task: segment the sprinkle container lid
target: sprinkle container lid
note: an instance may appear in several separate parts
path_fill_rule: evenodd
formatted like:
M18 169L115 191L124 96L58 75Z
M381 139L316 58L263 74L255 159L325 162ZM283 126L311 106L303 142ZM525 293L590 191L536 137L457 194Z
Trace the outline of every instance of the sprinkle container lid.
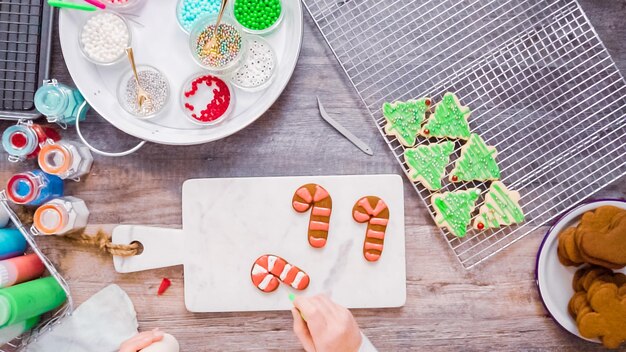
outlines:
M38 136L32 129L24 125L15 125L7 128L2 135L2 145L9 154L21 157L25 157L36 151L38 146Z
M41 206L36 210L33 219L34 225L39 232L46 235L53 235L59 233L60 231L66 224L68 219L68 215L64 208L63 210L60 205L47 203Z
M30 202L34 200L37 195L37 191L35 183L33 179L26 173L23 173L12 176L9 180L7 186L7 195L10 200L17 204L25 204Z
M41 169L48 174L59 175L65 173L70 170L72 163L72 156L69 150L61 144L55 143L45 143L41 148L41 150L38 156L38 162Z

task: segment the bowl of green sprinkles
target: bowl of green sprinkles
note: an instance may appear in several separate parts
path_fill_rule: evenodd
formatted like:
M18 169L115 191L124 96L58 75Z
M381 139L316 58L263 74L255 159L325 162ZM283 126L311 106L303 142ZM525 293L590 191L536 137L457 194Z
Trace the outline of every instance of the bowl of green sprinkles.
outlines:
M283 7L281 0L234 0L232 3L232 10L234 18L241 26L243 30L249 33L257 35L262 35L270 33L280 26L284 15Z

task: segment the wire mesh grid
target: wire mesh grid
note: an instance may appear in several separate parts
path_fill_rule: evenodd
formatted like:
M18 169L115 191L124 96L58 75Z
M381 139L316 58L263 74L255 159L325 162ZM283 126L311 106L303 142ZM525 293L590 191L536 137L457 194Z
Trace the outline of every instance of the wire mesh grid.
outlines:
M66 293L67 300L62 306L52 313L46 314L46 319L42 319L39 325L8 343L3 346L0 345L0 352L11 352L22 351L30 343L35 341L43 334L50 331L56 326L62 322L64 317L71 315L73 311L73 302L70 291L69 286L66 281L56 269L52 263L38 247L31 233L25 227L17 215L10 206L5 190L0 190L0 207L8 213L12 223L20 232L24 237L29 245L30 250L36 254L42 261L50 275L54 277Z
M50 32L52 21L52 11L43 0L14 0L4 1L0 0L0 104L0 118L34 118L39 116L34 106L34 95L41 82L47 78L49 63Z
M394 137L386 136L384 130L385 121L381 109L383 103L428 96L436 103L448 91L455 92L463 105L471 107L470 128L498 149L498 159L504 184L521 193L520 203L526 214L526 220L523 224L482 231L470 230L465 238L458 238L444 229L442 233L464 268L471 268L546 224L560 213L593 194L626 173L626 83L576 0L469 1L379 0L303 0L307 8L407 175L409 171L403 157L406 148ZM458 184L445 181L442 192L475 187L485 191L489 184L477 182ZM413 184L434 218L430 197L434 194L419 184ZM456 142L456 149L447 168L447 174L459 156L461 143ZM423 145L437 141L420 138L416 145Z

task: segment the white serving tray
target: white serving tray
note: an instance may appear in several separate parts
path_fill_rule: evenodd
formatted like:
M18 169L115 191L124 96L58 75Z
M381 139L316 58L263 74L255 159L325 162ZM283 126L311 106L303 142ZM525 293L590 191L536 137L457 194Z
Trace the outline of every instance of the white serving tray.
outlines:
M291 292L306 295L325 293L338 303L351 308L382 308L403 306L406 299L406 275L403 186L401 177L397 175L364 175L358 176L325 176L200 179L186 181L183 186L182 205L183 229L152 228L144 226L122 225L113 229L113 243L126 244L136 241L144 245L141 255L126 258L114 257L116 271L124 273L184 264L185 305L191 312L219 312L285 310L292 306L287 294ZM333 202L328 241L324 248L317 249L310 246L307 237L309 213L296 213L292 207L292 195L302 184L318 183L328 190ZM357 200L366 195L379 196L388 204L390 215L381 258L376 262L367 262L362 251L367 225L356 222L352 217L352 207ZM272 293L263 293L251 282L250 273L254 261L263 254L278 255L306 272L311 278L309 287L303 291L296 291L284 284Z
M546 235L538 253L536 269L536 278L540 296L546 308L554 320L563 328L573 334L588 341L599 343L599 339L588 339L581 336L576 325L576 321L571 317L568 311L568 303L574 293L572 282L575 273L579 267L566 267L561 264L557 256L558 236L561 231L568 227L577 225L582 215L599 207L609 205L626 209L626 201L620 200L598 200L584 203L564 214L550 229ZM616 272L626 273L626 269L614 270Z
M180 93L183 83L193 74L203 70L191 57L188 45L188 36L179 27L176 17L177 0L149 0L141 9L124 15L131 27L136 61L138 65L147 64L156 67L166 75L170 82L171 95L167 108L157 117L148 121L139 120L128 113L118 104L117 89L120 78L130 67L126 60L109 67L98 66L86 60L79 49L78 36L80 28L89 14L81 11L61 10L59 18L59 35L64 58L74 82L91 106L108 121L121 130L138 138L157 143L176 145L192 145L214 141L231 135L251 124L267 111L284 90L295 68L301 47L303 28L303 17L301 1L291 0L283 1L285 17L278 30L264 37L273 47L276 52L278 61L277 73L269 87L263 91L251 93L235 88L235 106L231 116L218 125L204 127L196 125L185 117L180 107Z

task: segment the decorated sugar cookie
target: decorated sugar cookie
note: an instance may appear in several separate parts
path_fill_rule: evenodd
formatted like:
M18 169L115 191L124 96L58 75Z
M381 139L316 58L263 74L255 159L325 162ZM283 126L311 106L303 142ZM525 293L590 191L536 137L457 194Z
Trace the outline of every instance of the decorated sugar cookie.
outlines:
M479 189L471 188L472 189L449 192L441 194L432 195L431 202L436 214L436 222L437 226L448 229L454 235L461 238L465 236L467 231L467 226L470 225L472 214L475 208L475 203L481 193Z
M292 199L292 206L298 213L303 213L311 210L308 231L308 241L311 246L315 248L320 248L324 247L327 241L328 237L330 218L332 211L332 199L327 190L320 185L311 183L302 186L297 189Z
M303 271L297 267L289 263L284 259L278 256L266 254L259 257L254 263L251 270L251 279L254 285L263 292L269 293L277 289L280 282L288 285L297 290L303 290L307 288L311 278Z
M430 98L422 98L417 100L410 100L406 102L399 102L389 103L385 102L383 105L383 114L387 122L385 129L385 134L396 136L402 144L409 147L414 145L421 126L425 118L425 114L429 109L431 102Z
M461 157L455 162L455 167L451 172L449 178L451 182L474 181L481 181L496 180L500 179L500 169L495 159L497 155L497 150L491 146L487 146L483 139L477 134L472 133L469 139L461 149Z
M376 196L365 196L356 201L353 207L353 217L356 222L368 224L363 249L364 258L368 261L373 262L378 261L382 254L384 243L386 229L388 225L390 215L388 207L383 200Z
M519 192L510 190L500 181L494 181L490 186L488 193L486 194L484 204L480 207L478 216L474 219L473 228L480 230L487 228L496 228L503 226L524 222L524 214L522 209L518 204L520 197Z
M420 131L420 134L425 137L433 137L455 139L462 139L467 140L470 136L470 130L468 120L471 112L469 108L461 105L455 94L448 92L443 96L442 101L436 104L434 112Z
M450 156L454 150L454 143L446 140L445 142L419 146L405 151L404 157L410 171L409 176L413 181L420 181L428 190L437 190L441 188L442 184L441 180L445 174L445 169L449 162Z

